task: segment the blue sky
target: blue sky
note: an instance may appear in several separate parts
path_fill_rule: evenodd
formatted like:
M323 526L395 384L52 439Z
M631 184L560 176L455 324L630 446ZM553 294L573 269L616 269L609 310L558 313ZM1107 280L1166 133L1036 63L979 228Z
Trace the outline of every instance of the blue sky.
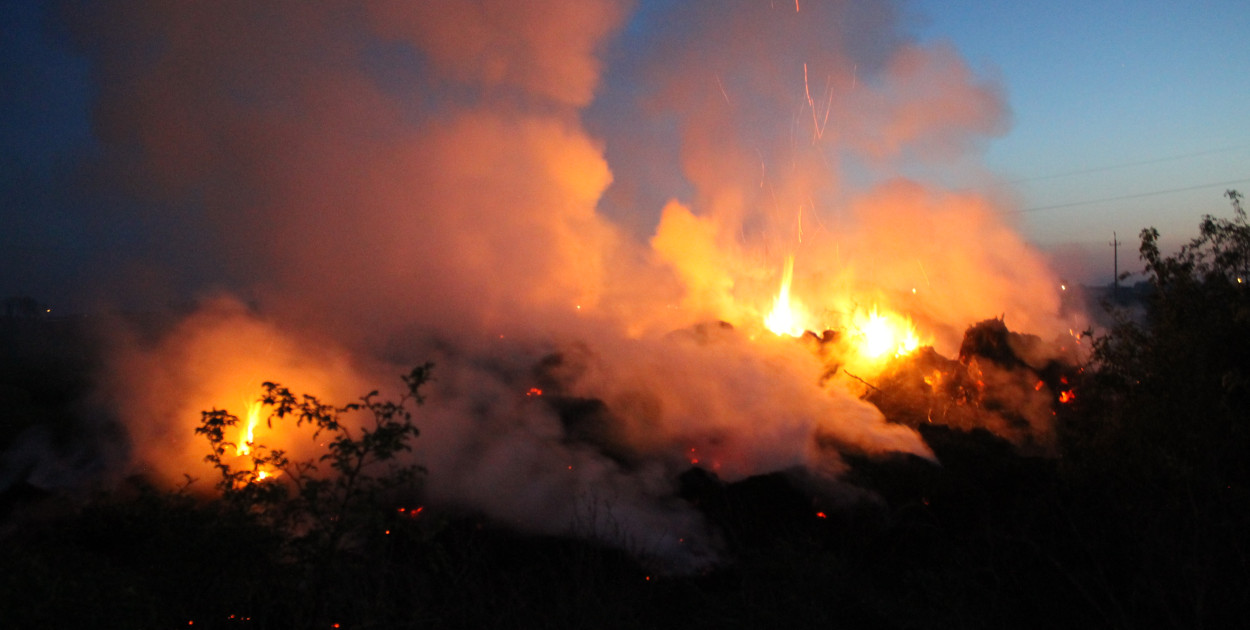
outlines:
M951 40L972 66L1002 82L1012 113L1009 133L990 142L984 156L987 166L1009 182L1019 198L1021 227L1032 242L1070 257L1083 253L1107 259L1113 230L1130 251L1121 250L1121 268L1136 268L1136 236L1143 227L1156 226L1167 240L1193 237L1202 214L1229 215L1229 204L1221 195L1227 187L1250 192L1250 40L1250 11L1244 3L1229 1L1170 2L1160 1L1114 2L980 2L969 0L923 0L912 5L914 32L925 40ZM1198 186L1234 181L1241 183L1184 190ZM1131 196L1139 197L1096 203L1085 202Z

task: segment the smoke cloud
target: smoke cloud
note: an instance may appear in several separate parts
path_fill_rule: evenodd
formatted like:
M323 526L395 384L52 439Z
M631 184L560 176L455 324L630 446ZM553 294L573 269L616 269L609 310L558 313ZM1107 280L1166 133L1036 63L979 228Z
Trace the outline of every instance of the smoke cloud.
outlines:
M160 265L199 296L227 292L158 338L119 342L106 395L132 432L136 460L172 480L202 465L191 430L203 409L238 406L265 379L342 402L390 382L410 364L435 361L416 459L427 467L429 497L535 531L582 534L695 568L715 557L716 537L691 507L675 499L677 475L695 461L727 479L800 466L836 476L843 454L932 456L920 437L822 376L828 367L805 347L762 330L788 256L794 256L794 294L819 325L837 329L855 310L875 306L908 314L940 350L951 351L970 322L1003 314L1011 324L1045 335L1061 330L1054 277L987 200L900 177L910 163L931 169L968 154L1007 126L1002 95L945 46L924 47L908 39L891 2L771 2L633 3L599 0L383 2L227 2L208 5L127 0L108 7L72 3L65 12L93 63L99 90L95 124L104 150L91 172L97 187L134 200L117 220L135 223L145 245L115 254L120 268Z

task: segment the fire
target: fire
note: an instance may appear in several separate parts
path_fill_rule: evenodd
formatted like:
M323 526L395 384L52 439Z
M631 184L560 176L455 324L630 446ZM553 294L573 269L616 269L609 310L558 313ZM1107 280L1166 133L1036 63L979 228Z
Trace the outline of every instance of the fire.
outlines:
M250 457L252 453L252 447L255 441L255 431L260 419L260 413L263 407L261 401L257 400L248 403L241 434L235 449L238 456L243 457ZM281 474L281 471L263 466L256 469L252 481L263 481L274 478Z
M856 347L859 353L866 358L874 361L894 357L904 356L916 350L921 344L919 337L910 319L887 311L881 314L875 305L871 312L858 312L853 318L851 327L857 342Z
M772 310L765 320L765 327L775 334L797 337L804 335L805 326L800 321L790 295L793 272L794 256L789 256L786 260L780 289Z
M251 455L251 446L254 441L255 428L258 423L262 403L259 400L248 403L243 431L236 447L236 453L241 456Z
M865 360L860 363L879 364L890 358L906 356L922 346L922 341L910 318L875 306L869 311L856 309L844 325L855 353ZM821 330L824 326L814 323L812 318L791 295L793 278L794 258L791 254L786 260L779 289L772 309L764 320L765 328L777 335L802 336L807 329Z

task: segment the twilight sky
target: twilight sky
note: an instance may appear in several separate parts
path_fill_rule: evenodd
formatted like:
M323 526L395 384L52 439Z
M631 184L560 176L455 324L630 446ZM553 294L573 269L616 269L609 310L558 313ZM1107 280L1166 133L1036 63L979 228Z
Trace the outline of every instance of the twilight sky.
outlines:
M989 3L966 0L922 0L897 5L898 32L927 44L946 41L983 82L1000 91L1007 107L1002 126L975 131L971 148L953 153L950 162L891 160L886 174L881 164L844 167L847 180L875 181L896 174L987 194L1031 242L1050 256L1061 278L1098 284L1110 279L1110 234L1119 233L1122 269L1136 267L1136 233L1145 226L1157 226L1172 243L1193 235L1202 214L1228 214L1225 188L1250 189L1250 126L1247 122L1250 14L1238 1ZM152 246L154 235L170 235L156 247L184 253L197 247L191 232L164 229L151 212L140 227L127 207L137 202L116 186L105 190L86 184L99 175L83 167L101 154L92 120L94 103L102 90L92 70L92 56L76 45L52 2L13 0L0 4L0 295L30 295L51 304L72 300L103 273L143 273L125 253ZM665 40L665 19L672 14L672 1L641 0L602 53L605 66L593 100L581 111L588 131L605 139L605 155L617 181L600 202L600 211L641 240L653 233L664 201L684 188L677 168L656 174L676 158L659 155L641 162L616 125L635 115L626 104L633 98L646 49ZM381 48L370 56L371 63L405 68L415 63L402 51ZM802 85L796 64L778 64L781 85ZM404 71L375 73L396 92L404 91ZM629 189L631 182L671 184L662 190ZM872 60L871 47L859 46L856 59ZM184 282L213 282L202 271Z
M974 0L924 0L915 5L917 33L925 39L946 38L954 42L969 63L1003 82L1012 114L1010 132L990 143L983 160L1014 189L1025 235L1034 243L1055 253L1062 268L1074 260L1092 266L1108 260L1113 230L1130 250L1121 252L1121 267L1137 268L1136 235L1145 226L1157 226L1166 238L1187 239L1195 235L1202 214L1230 215L1229 205L1221 194L1227 189L1250 190L1250 119L1245 110L1250 98L1250 48L1245 45L1250 26L1250 14L1242 2L1215 0L1182 3L1157 0L1125 1L978 2ZM1093 267L1082 278L1106 279L1110 271Z

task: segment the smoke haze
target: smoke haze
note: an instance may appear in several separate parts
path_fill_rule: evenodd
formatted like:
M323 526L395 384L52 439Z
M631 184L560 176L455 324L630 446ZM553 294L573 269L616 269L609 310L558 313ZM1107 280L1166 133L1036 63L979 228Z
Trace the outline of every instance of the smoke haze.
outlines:
M727 479L796 467L837 475L843 453L932 455L918 435L821 376L827 367L802 346L762 330L788 256L794 256L794 296L820 325L843 328L855 311L878 306L908 315L940 352L952 352L968 324L1002 314L1013 327L1048 336L1063 332L1054 276L988 200L901 176L914 163L932 170L971 157L986 139L1005 131L1008 117L997 86L975 75L953 49L910 42L894 2L765 2L633 3L602 0L383 2L162 3L131 0L109 5L71 4L65 10L100 86L94 120L103 151L87 173L100 194L132 200L104 220L135 226L138 246L112 254L107 292L158 302L183 294L218 295L165 336L119 343L105 395L131 431L136 460L170 479L205 473L192 429L204 409L239 406L264 379L344 403L428 359L436 363L415 457L428 468L429 496L538 532L581 534L698 566L715 556L716 539L691 507L675 500L676 476L695 460ZM531 388L604 405L582 434L565 409L524 395ZM632 19L662 25L645 38L630 26ZM624 46L644 46L640 60L618 62ZM162 268L159 280L121 271Z

